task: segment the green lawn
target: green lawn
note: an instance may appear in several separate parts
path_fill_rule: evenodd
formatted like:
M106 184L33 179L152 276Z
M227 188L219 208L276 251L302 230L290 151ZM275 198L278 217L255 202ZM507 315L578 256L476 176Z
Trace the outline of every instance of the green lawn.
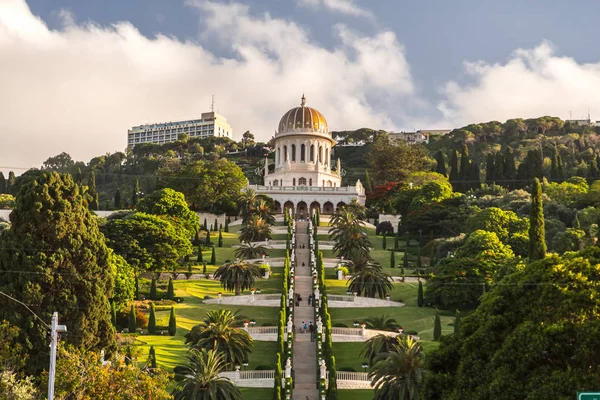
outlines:
M273 389L269 388L240 388L241 393L244 400L270 400L273 396Z
M170 371L176 365L185 361L186 348L184 335L202 319L208 310L229 308L223 305L203 304L204 296L217 297L217 293L222 290L218 281L208 280L199 280L197 281L174 281L175 295L183 298L183 302L175 306L178 327L176 335L172 337L167 335L138 335L138 341L141 345L142 354L140 362L146 359L150 344L155 347L158 364ZM232 306L233 311L239 310L240 314L250 319L255 319L257 326L266 325L276 325L278 316L278 307ZM275 365L276 355L275 347L277 342L260 342L256 341L253 352L249 360L250 368L260 365ZM282 268L278 268L278 275L267 280L259 280L256 285L264 293L275 293L280 292L282 281L280 276ZM167 307L159 307L156 313L158 328L166 330L168 325L169 313ZM231 294L223 292L223 297Z
M396 320L407 331L416 331L420 337L425 353L437 347L438 343L433 341L433 330L435 309L428 307L417 307L417 283L395 283L390 299L403 302L407 305L403 307L359 308L329 308L333 324L343 323L352 328L354 321L362 321L372 315L387 315ZM362 370L361 366L363 359L358 356L364 343L334 343L334 352L338 369L344 367L351 367L358 371ZM451 334L453 330L454 314L447 312L441 311L442 334ZM326 283L329 294L346 294L345 281L327 280Z
M373 390L338 390L338 395L337 400L373 400Z

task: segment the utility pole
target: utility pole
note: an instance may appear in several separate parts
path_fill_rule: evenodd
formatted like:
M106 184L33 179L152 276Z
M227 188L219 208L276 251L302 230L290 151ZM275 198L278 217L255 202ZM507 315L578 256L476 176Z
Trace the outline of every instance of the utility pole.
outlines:
M48 400L54 400L54 388L55 374L56 356L58 340L58 333L66 333L67 329L66 325L58 325L58 312L54 312L52 317L51 328L50 358L49 376L48 389Z

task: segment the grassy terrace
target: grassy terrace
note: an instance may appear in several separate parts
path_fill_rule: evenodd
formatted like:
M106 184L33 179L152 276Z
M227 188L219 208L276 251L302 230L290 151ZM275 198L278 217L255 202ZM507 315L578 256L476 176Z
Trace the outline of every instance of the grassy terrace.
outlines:
M416 331L421 339L421 343L426 353L432 349L437 348L438 343L433 341L433 325L435 313L435 309L427 307L417 307L417 293L418 287L416 283L396 283L391 294L391 300L404 302L407 306L403 307L361 308L360 309L352 308L343 309L339 308L329 308L333 324L342 323L352 328L354 320L362 321L372 315L381 315L386 314L393 318L407 331ZM350 367L357 371L363 371L361 365L364 359L358 356L363 347L363 343L334 343L334 351L338 369L345 367ZM441 311L442 333L450 335L453 331L454 318L453 314ZM345 282L328 279L326 282L329 294L346 294Z

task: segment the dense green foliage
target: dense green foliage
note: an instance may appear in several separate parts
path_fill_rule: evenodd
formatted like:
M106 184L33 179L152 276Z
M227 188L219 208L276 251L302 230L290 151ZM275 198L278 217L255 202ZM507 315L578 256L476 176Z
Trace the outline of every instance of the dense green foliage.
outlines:
M35 312L45 321L51 321L52 311L59 311L61 320L68 321L69 334L63 338L66 342L83 349L96 350L103 348L109 351L114 350L114 329L111 323L109 299L113 294L115 273L111 265L110 253L101 234L96 220L89 212L79 186L69 176L44 171L23 184L17 198L16 206L11 215L11 227L2 231L0 254L0 290L26 304L39 305ZM20 328L20 340L29 356L27 369L32 372L38 372L47 366L49 348L46 339L46 328L27 310L2 297L0 301L0 320L6 320Z
M170 221L178 227L187 231L187 236L191 237L199 230L199 218L197 214L190 210L183 194L168 188L166 188L154 192L143 198L139 202L135 208L140 212L156 215L171 217Z

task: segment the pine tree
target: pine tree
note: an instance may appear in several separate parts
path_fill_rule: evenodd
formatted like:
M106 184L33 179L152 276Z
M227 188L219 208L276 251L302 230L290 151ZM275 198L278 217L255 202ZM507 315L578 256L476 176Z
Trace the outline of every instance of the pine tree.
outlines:
M147 363L149 368L151 369L155 369L157 368L157 364L155 350L154 346L151 346L149 352L148 360Z
M458 152L455 150L453 150L450 157L450 173L449 180L453 187L453 191L458 191L460 185L459 184L460 177L458 164Z
M492 153L488 153L486 157L486 176L485 178L486 184L490 185L495 183L496 182L495 171L495 161L494 157Z
M386 240L387 232L384 232L382 240L382 249L385 250L386 250Z
M98 210L98 194L96 188L96 183L95 174L93 170L92 170L89 177L88 184L88 195L90 196L89 207L92 210Z
M113 301L110 302L111 308L111 322L114 328L115 327L116 329L117 322L117 318L115 302Z
M215 221L213 225L213 231L216 231L214 232L218 231L218 221L216 217L215 220Z
M150 307L150 313L148 321L148 333L151 334L155 334L157 330L156 327L156 315L155 304L151 302Z
M135 184L133 191L132 196L131 208L135 208L139 200L140 192L140 188L139 181L137 178Z
M461 318L460 311L458 310L456 310L454 325L454 332L455 334L459 332Z
M175 296L174 291L174 287L173 278L171 277L169 277L168 286L166 297L166 298L170 300L174 300Z
M225 222L224 231L224 232L228 233L229 231L229 218L227 218Z
M0 171L0 194L4 194L6 193L6 189L7 183L6 179L3 173L3 172Z
M218 243L218 247L221 248L223 247L223 238L222 231L219 231Z
M372 181L371 180L368 170L366 170L365 173L365 182L364 184L365 192L368 196L368 194L372 193L373 189Z
M440 149L436 154L436 167L435 172L439 173L445 176L447 175L445 162L443 153Z
M171 308L169 322L168 331L170 336L175 336L177 328L176 317L173 305Z
M16 179L16 177L13 171L9 171L8 178L6 185L6 190L4 191L8 194L11 194L15 196L17 195L15 187Z
M149 299L152 300L158 300L157 293L156 279L155 276L153 276L151 282L151 284L149 294Z
M212 265L216 265L216 253L214 245L212 248L211 259L210 264Z
M532 262L545 258L546 253L545 232L545 228L542 197L542 191L540 181L536 178L532 186L531 197L531 211L530 218L529 241L529 261Z
M396 263L395 260L395 253L393 249L391 252L390 250L390 268L395 268Z
M436 312L434 322L433 337L434 341L438 341L440 339L442 330L441 324L441 320L439 314L439 313L436 309Z
M198 262L202 262L203 260L203 250L202 252L203 247L202 244L198 244L198 248L197 259Z
M19 274L0 273L1 288L2 292L25 304L44 305L33 309L41 320L50 322L53 311L58 311L60 319L68 325L69 333L61 337L60 343L96 352L103 348L113 352L116 348L109 299L113 296L114 284L110 254L99 228L97 219L89 211L82 192L70 175L47 171L38 171L20 178L20 189L11 216L11 226L2 231L2 245L0 249L0 272L9 269L19 270ZM46 331L34 315L21 308L6 305L11 303L0 301L4 306L0 307L0 321L5 320L20 329L16 343L28 343L22 348L27 359L27 374L38 376L42 369L47 368L49 353Z
M119 188L117 188L117 189L114 196L114 209L118 210L121 209L121 193Z
M136 331L137 326L136 315L136 311L134 306L132 303L130 310L128 326L128 332L131 333L135 333Z
M418 297L417 301L418 303L418 307L422 307L424 304L424 297L423 288L421 280L419 280L418 285Z

